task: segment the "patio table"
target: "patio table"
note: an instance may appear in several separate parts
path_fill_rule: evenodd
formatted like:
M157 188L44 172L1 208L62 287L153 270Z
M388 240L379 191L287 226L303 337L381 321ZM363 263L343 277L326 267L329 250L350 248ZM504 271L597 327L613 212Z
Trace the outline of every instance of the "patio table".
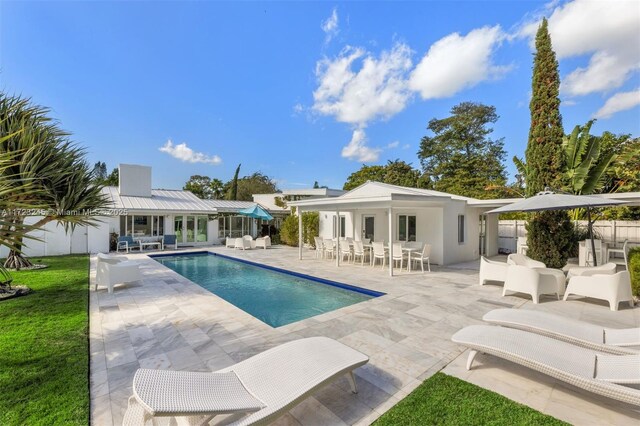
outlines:
M162 243L159 241L148 241L138 240L140 244L141 250L142 251L143 251L148 247L156 246L156 247L159 251L161 248Z

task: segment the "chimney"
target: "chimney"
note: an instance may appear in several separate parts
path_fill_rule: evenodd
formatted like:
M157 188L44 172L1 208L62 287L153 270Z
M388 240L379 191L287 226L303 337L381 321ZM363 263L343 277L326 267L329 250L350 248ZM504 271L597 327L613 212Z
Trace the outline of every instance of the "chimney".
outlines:
M151 188L151 167L147 166L137 165L119 164L119 194L123 196L152 197Z

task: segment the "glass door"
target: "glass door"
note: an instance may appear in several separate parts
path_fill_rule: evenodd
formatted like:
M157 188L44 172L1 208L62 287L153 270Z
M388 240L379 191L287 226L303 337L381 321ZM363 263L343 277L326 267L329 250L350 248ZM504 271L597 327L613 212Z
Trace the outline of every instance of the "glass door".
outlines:
M186 216L186 242L194 242L195 240L195 227L196 223L195 218L194 216Z
M207 230L208 220L207 216L198 216L197 219L197 229L196 238L197 242L207 242Z
M184 242L183 235L184 237L183 230L183 226L184 222L183 220L183 216L175 216L174 223L174 230L176 237L177 242L181 243Z
M374 232L375 226L375 216L363 216L363 221L362 236L363 238L367 238L371 241L375 240L374 236L375 236Z

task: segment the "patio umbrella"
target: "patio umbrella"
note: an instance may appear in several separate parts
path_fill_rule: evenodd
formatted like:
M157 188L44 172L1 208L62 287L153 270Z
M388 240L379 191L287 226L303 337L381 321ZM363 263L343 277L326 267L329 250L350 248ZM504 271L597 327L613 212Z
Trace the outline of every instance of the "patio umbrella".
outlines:
M272 220L273 218L267 211L257 204L253 206L239 211L238 210L238 214L246 216L257 219Z
M578 208L586 208L587 214L589 236L591 241L591 245L594 261L594 266L598 266L595 254L595 245L593 235L593 223L591 220L591 208L624 204L623 202L616 200L592 196L555 193L551 191L543 191L533 196L487 212L486 214L516 212L532 212L550 210L566 210Z

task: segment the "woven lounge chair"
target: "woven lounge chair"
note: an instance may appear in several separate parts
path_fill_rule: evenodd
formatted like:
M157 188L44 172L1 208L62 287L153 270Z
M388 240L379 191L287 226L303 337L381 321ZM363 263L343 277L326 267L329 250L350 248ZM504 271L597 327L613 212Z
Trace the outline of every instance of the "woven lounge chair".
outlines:
M232 366L213 373L182 372L140 369L136 372L133 383L133 395L129 399L129 405L124 418L124 425L142 425L162 417L176 417L179 423L194 425L206 424L217 414L234 414L237 418L230 419L234 425L267 424L275 420L315 391L342 375L347 374L354 393L356 392L354 370L368 362L367 356L341 343L327 337L314 337L289 342L273 348Z
M640 352L631 349L623 348L627 346L640 346L640 328L615 329L603 327L593 324L541 311L525 309L496 309L484 315L483 320L490 323L523 330L565 341L580 346L599 351L617 354L631 354Z
M606 354L540 335L510 328L480 325L474 325L463 328L451 337L454 342L471 348L467 363L467 369L471 369L474 359L478 352L496 356L529 368L593 393L631 404L640 405L640 389L624 386L622 384L640 384L640 354L626 355L618 355Z

